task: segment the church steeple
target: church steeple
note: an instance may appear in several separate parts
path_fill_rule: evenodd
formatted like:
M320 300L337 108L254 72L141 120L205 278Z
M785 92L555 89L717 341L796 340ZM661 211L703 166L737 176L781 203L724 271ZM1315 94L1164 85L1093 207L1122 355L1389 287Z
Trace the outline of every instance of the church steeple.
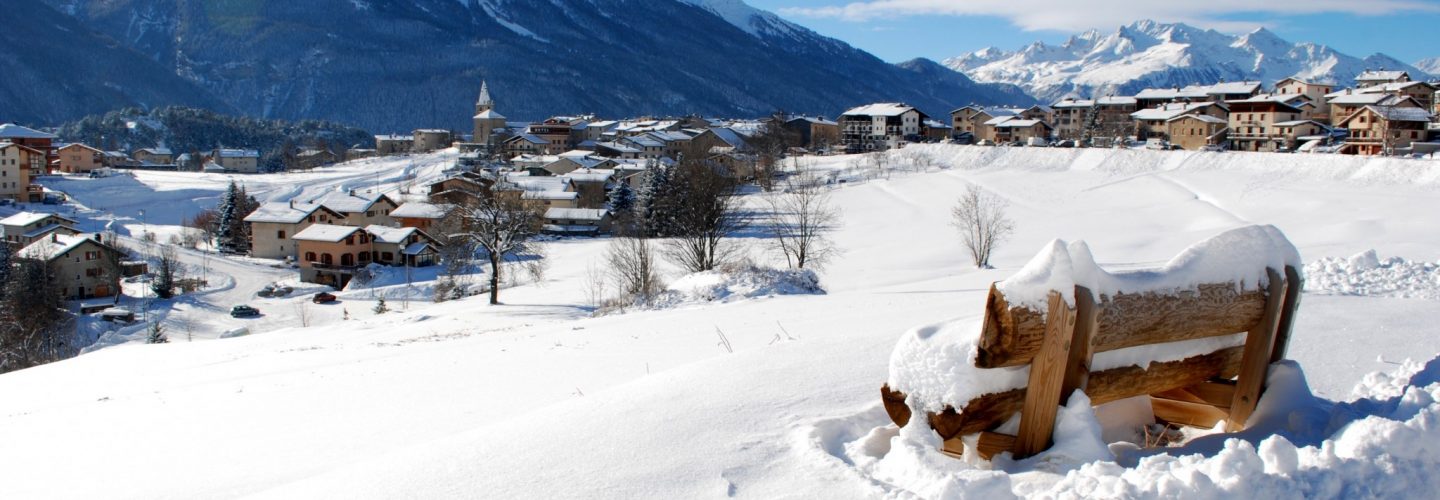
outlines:
M482 113L494 108L494 103L489 91L487 81L482 81L482 87L476 106L476 113Z

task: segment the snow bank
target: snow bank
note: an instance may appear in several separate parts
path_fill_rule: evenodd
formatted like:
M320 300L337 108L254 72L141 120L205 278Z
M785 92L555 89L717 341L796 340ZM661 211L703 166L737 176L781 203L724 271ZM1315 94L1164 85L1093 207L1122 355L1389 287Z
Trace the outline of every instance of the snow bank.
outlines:
M1434 469L1440 466L1440 357L1425 364L1408 361L1392 372L1369 375L1355 390L1363 399L1342 404L1314 397L1299 366L1290 361L1273 364L1266 393L1244 433L1207 435L1178 447L1141 450L1136 443L1106 443L1102 438L1112 416L1092 410L1081 391L1058 414L1055 446L1036 457L1016 462L1003 453L992 462L950 459L938 453L939 439L921 420L896 431L869 413L856 417L881 425L866 433L862 427L842 433L812 432L813 442L894 497L916 495L927 498L1232 498L1362 498L1411 497L1430 488ZM842 429L840 419L820 422L818 430ZM1130 417L1132 412L1118 412L1119 417Z
M1010 303L1045 311L1050 291L1059 291L1068 304L1074 305L1073 289L1076 285L1087 287L1097 295L1154 292L1169 293L1196 289L1200 284L1230 282L1245 290L1255 289L1269 283L1265 269L1283 270L1286 265L1301 268L1299 253L1279 229L1268 225L1258 225L1234 229L1193 245L1159 268L1111 273L1099 268L1084 241L1069 244L1061 240L1054 240L1016 274L997 285Z
M622 310L655 310L679 308L688 305L714 303L726 303L750 299L787 295L822 295L827 292L820 285L818 275L809 269L786 270L748 266L737 269L713 270L686 275L670 284L667 289L646 301L638 301L620 306L608 305L596 312L601 315Z
M1397 257L1381 260L1373 249L1348 258L1324 258L1305 266L1306 283L1305 288L1308 293L1440 300L1440 263L1416 262Z

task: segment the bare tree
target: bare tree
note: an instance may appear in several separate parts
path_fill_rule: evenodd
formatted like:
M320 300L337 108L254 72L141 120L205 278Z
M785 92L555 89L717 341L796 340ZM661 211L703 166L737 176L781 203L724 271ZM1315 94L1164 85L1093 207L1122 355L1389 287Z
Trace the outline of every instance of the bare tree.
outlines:
M766 199L770 209L769 228L777 249L783 254L789 267L799 269L821 267L832 257L839 252L839 248L826 235L839 225L839 211L830 203L829 188L821 178L811 171L793 176L787 180L783 191L769 195Z
M670 180L672 186L667 195L670 199L665 205L668 216L664 233L672 236L664 245L664 256L678 266L691 272L699 272L711 270L733 257L738 248L729 238L749 225L746 215L741 212L737 195L738 184L736 180L721 173L716 166L706 161L687 161L677 167Z
M994 248L998 243L1006 239L1014 231L1014 225L1007 215L1008 204L1004 199L986 191L981 187L971 184L952 210L953 224L959 231L964 245L970 253L976 266L982 268L989 268L989 259Z
M765 191L772 191L775 186L776 172L781 165L781 161L791 147L799 146L801 139L799 135L785 126L787 114L782 110L774 113L762 124L756 134L749 137L746 142L755 152L754 176L757 184Z
M522 199L518 190L496 189L492 194L461 208L468 238L485 251L490 265L490 304L499 304L498 298L502 266L508 257L517 255L525 251L532 237L537 234L544 218L537 206Z
M663 288L656 264L655 253L649 239L642 237L627 237L615 237L609 245L605 257L605 273L608 280L625 298L647 301Z

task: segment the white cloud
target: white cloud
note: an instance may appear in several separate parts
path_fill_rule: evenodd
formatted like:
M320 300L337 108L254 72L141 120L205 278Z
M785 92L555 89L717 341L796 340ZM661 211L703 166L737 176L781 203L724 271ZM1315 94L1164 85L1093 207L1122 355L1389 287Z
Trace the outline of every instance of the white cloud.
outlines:
M1027 30L1050 30L1077 31L1094 28L1108 28L1137 19L1152 19L1165 22L1181 22L1228 31L1257 25L1223 19L1228 15L1293 15L1298 11L1308 14L1384 15L1405 12L1440 12L1440 5L1432 0L1309 0L1302 2L1282 0L931 0L871 0L811 8L781 8L780 12L791 16L835 18L859 22L925 15L973 15L1002 17Z

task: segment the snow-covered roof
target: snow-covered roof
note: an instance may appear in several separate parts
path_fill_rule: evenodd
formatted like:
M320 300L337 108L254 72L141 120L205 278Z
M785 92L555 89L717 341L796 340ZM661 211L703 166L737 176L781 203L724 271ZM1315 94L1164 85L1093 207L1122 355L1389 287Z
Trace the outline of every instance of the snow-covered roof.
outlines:
M638 153L642 152L640 149L628 144L617 142L601 142L596 144L597 148L601 147L621 153Z
M1033 119L1021 119L1012 117L998 124L994 125L997 128L1026 128L1045 123L1041 120Z
M716 127L707 130L714 134L731 147L738 148L742 148L747 144L742 136L731 128Z
M421 231L417 228L411 227L392 227L376 225L370 225L364 229L373 236L375 241L380 243L395 244L403 244L411 235Z
M568 208L549 208L545 214L545 219L556 220L575 220L600 221L608 214L608 210L600 209Z
M953 127L949 124L947 124L931 119L927 119L923 121L925 126L935 129L948 129Z
M224 158L259 158L260 154L257 150L249 149L222 149L218 151L219 157Z
M167 148L159 147L154 148L143 148L135 151L140 154L142 152L153 155L162 156L168 156L173 154L171 149Z
M1153 108L1149 108L1137 111L1131 114L1134 119L1145 121L1166 121L1174 117L1190 113L1204 108L1213 105L1213 103L1172 103Z
M0 220L0 226L14 226L21 227L26 226L52 218L69 223L72 225L79 224L74 220L57 214L45 213L38 213L23 211Z
M1131 96L1107 96L1098 98L1095 101L1097 105L1133 105L1138 103L1137 97Z
M1393 81L1410 77L1407 72L1402 71L1368 70L1361 73L1355 77L1355 81L1362 82Z
M1436 90L1437 86L1428 82L1420 81L1407 81L1403 82L1391 82L1355 89L1355 92L1366 93L1389 92L1399 92L1414 87L1424 87L1431 91Z
M104 154L105 152L93 147L87 145L82 143L70 143L59 147L56 149L63 150L73 148L82 148L90 150L96 153Z
M425 241L418 241L405 247L401 252L402 254L411 256L424 254L428 248L434 250L434 246Z
M386 135L376 135L375 138L377 141L413 141L413 136L409 135L388 134Z
M473 116L474 119L505 119L506 117L499 113L493 110L487 110L477 114Z
M336 242L340 241L362 229L354 226L343 226L327 224L314 224L292 236L292 239L305 241Z
M1357 105L1377 104L1392 96L1382 93L1349 92L1348 91L1341 93L1334 93L1326 95L1330 104Z
M572 171L562 176L570 179L575 182L596 183L605 182L615 175L614 169L591 169L587 168Z
M1140 91L1134 97L1138 99L1164 100L1189 99L1197 99L1208 98L1209 94L1203 91L1186 89L1166 88L1157 89L1153 88L1148 88Z
M526 172L511 172L506 174L504 181L515 185L526 191L553 191L560 192L565 191L569 184L569 179L564 177L554 176L534 176L530 175Z
M549 144L549 141L529 133L520 134L511 139L514 141L525 141L533 144L544 145Z
M532 200L553 201L566 201L578 199L579 192L557 191L546 190L548 191L524 191L522 194L522 199Z
M363 195L357 194L352 191L345 192L331 192L322 197L311 201L311 203L317 203L327 208L340 213L356 213L368 211L376 203L383 199L389 200L384 194L372 195Z
M1374 106L1366 106L1367 109L1388 120L1393 121L1416 122L1430 122L1434 116L1424 109L1408 107Z
M664 148L666 142L647 135L639 135L625 139L629 142L643 148Z
M804 121L815 124L828 125L838 125L837 122L822 118L812 117L798 117L790 120L791 122L798 121Z
M1057 109L1063 109L1086 108L1092 107L1096 104L1094 100L1080 100L1071 98L1052 103L1051 107Z
M449 134L450 131L443 129L418 129L413 131L415 135L416 134Z
M444 217L453 207L445 204L436 204L424 202L407 202L398 207L389 214L394 218L403 218L439 219Z
M279 223L285 223L292 224L301 222L321 206L317 204L278 202L268 202L262 204L253 212L244 218L244 222Z
M81 234L67 235L57 233L52 236L35 242L23 248L19 253L20 257L49 261L61 256L73 249L88 242L99 243L91 236Z
M10 123L6 123L0 126L0 138L40 139L57 139L58 136L26 127Z
M887 117L898 116L917 109L913 107L902 103L876 103L872 104L853 108L843 113L843 116L883 116Z
M1183 114L1168 119L1167 122L1177 121L1184 119L1194 119L1202 122L1216 124L1228 124L1227 120L1209 115L1199 114Z

